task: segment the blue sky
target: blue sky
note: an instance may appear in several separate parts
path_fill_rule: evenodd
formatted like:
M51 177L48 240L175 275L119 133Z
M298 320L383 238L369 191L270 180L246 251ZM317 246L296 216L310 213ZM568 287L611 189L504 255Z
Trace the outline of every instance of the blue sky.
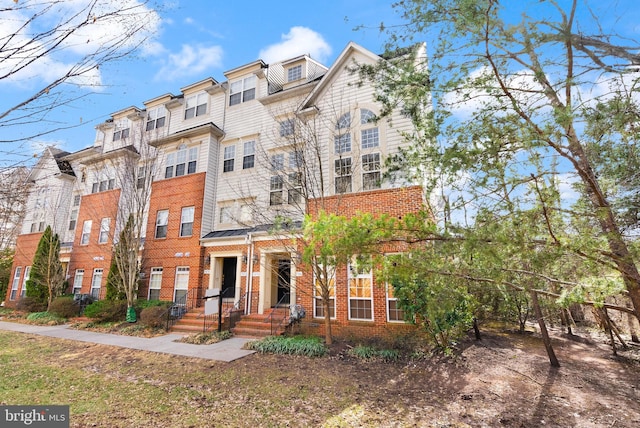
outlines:
M220 81L224 80L223 72L261 58L268 63L304 53L329 66L349 41L354 41L377 53L381 51L386 37L379 32L380 21L397 21L397 13L392 9L390 0L329 0L321 2L266 1L232 2L182 0L165 2L164 10L159 10L152 37L136 55L100 68L99 77L102 89L72 105L64 107L55 112L55 118L62 126L82 125L29 141L19 149L26 159L40 153L45 145L54 145L66 151L75 151L92 145L95 134L95 125L109 118L110 114L132 105L143 107L143 102L166 93L180 94L180 88L210 76ZM0 109L40 87L46 79L47 72L55 67L49 64L34 69L29 76L0 82ZM121 0L122 4L139 0ZM83 0L70 0L70 4Z

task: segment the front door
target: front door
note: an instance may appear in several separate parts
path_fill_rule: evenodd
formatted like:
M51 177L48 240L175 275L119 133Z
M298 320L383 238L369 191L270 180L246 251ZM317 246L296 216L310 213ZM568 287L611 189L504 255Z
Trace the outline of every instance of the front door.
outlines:
M221 290L223 298L235 298L236 279L237 263L237 258L233 257L223 258L222 279L222 285Z
M289 259L279 259L277 262L277 302L282 305L290 305L290 295L291 289L290 285L291 281L291 264Z

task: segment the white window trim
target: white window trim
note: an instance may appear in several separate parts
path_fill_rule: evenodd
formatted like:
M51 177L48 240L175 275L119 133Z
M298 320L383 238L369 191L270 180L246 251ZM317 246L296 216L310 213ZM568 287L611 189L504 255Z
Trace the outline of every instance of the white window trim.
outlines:
M236 146L234 145L224 146L223 153L223 163L222 172L224 173L233 172L235 169L235 158ZM226 169L226 164L230 165L230 169Z
M347 268L348 276L347 280L348 302L348 319L356 321L373 322L375 318L374 296L373 295L374 291L373 282L373 273L371 268L367 273L356 273L354 276L352 266L352 262L349 262ZM370 301L371 303L371 318L355 318L351 317L351 300ZM370 297L366 298L360 297L351 297L351 279L357 280L358 279L369 279L370 289Z
M161 290L162 286L163 267L152 267L150 271L149 284L147 299L151 301L151 290ZM159 278L157 282L157 287L154 282L154 278Z
M193 226L195 222L195 206L190 206L188 207L183 207L181 211L181 217L179 233L179 237L193 237ZM191 223L191 233L187 235L183 235L183 225Z
M74 277L73 289L72 287L73 294L80 294L82 290L82 286L84 275L84 269L76 269ZM80 278L79 282L78 278ZM77 288L77 293L76 291Z
M100 299L100 289L101 291L104 269L100 268L95 268L93 271L93 277L92 275L90 294L95 299ZM99 280L96 287L96 279L99 278ZM94 290L98 290L95 293Z
M109 218L102 218L101 220L100 227L100 231L98 241L99 244L104 244L108 242L110 229L110 225L111 219Z
M22 266L17 266L15 269L11 289L10 300L15 300L18 296L18 292L20 284L20 280L22 273Z
M26 266L24 272L24 276L22 282L20 297L25 297L26 295L27 281L29 280L30 276L31 266Z
M176 293L178 290L183 291L187 291L188 294L190 275L190 266L177 266L175 272L173 299L174 303L176 300ZM184 281L184 287L182 286L183 278L186 278L186 281Z
M329 281L333 281L333 296L329 299L333 301L334 311L334 316L330 317L330 319L335 320L337 316L337 310L336 287L336 282L335 267L329 267L328 270L332 270L329 275L330 275ZM317 296L316 292L317 288L315 285L316 281L316 275L314 271L313 280L314 278L313 297L313 318L324 319L324 316L318 315L316 311L317 307L316 305L316 301L322 302L322 297ZM320 270L323 267L319 266Z
M89 245L92 225L92 220L85 220L83 223L82 233L81 234L80 245Z

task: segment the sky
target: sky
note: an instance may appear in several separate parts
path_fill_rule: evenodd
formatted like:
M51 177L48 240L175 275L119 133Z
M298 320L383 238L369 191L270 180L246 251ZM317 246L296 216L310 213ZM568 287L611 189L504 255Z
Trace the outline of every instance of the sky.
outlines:
M105 65L88 78L100 83L98 91L50 114L49 118L64 127L73 126L68 129L26 142L16 149L26 160L40 154L45 146L53 145L70 153L93 145L96 125L105 121L113 113L130 106L144 107L143 102L167 93L180 94L180 88L209 77L224 82L224 72L261 58L268 63L306 53L326 65L331 65L347 44L353 41L376 53L382 52L386 38L379 28L381 21L390 22L397 21L398 14L393 9L390 0L327 0L320 2L258 1L232 2L189 0L161 0L163 4L151 24L149 38L137 53L118 62ZM32 93L47 81L58 67L70 62L72 58L59 58L29 69L29 73L0 81L0 111ZM0 27L7 29L8 13L0 11ZM121 24L114 23L112 28L102 29L108 33L123 31ZM87 0L68 0L66 6L71 8ZM135 4L140 0L119 0L120 4ZM17 135L30 132L33 127L25 127Z

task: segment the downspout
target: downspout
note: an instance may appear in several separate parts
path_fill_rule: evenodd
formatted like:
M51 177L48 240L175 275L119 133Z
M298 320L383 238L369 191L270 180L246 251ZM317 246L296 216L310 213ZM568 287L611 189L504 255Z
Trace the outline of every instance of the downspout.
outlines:
M252 283L253 271L253 241L251 232L248 232L247 237L247 297L245 305L245 314L250 314L251 308Z

